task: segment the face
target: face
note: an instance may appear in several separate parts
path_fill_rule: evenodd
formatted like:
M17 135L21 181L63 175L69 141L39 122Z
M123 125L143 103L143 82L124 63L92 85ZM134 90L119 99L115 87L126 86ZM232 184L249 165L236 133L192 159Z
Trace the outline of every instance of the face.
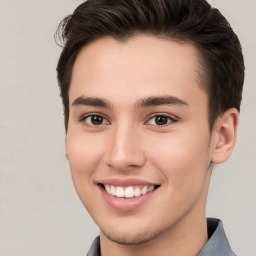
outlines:
M74 184L80 199L101 230L101 234L113 241L125 244L137 244L180 230L188 228L188 224L201 218L205 218L205 203L211 169L212 139L208 123L208 102L207 95L201 86L198 74L199 67L196 49L192 45L148 36L137 36L125 42L119 42L112 38L107 37L94 42L82 49L74 65L69 95L70 103L70 114L66 142L66 149Z

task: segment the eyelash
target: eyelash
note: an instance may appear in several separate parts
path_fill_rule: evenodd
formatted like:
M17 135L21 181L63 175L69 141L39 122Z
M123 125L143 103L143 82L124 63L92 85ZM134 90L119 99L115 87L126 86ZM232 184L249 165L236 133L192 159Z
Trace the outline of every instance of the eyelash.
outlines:
M168 114L164 113L156 113L154 114L153 114L149 117L147 122L145 123L148 123L151 119L155 118L156 119L158 117L164 117L169 119L167 124L159 125L154 125L160 127L164 127L170 125L172 123L174 123L178 121L178 118L174 118L174 117ZM152 125L154 124L150 124L148 125Z
M83 116L78 120L81 122L86 124L84 125L91 127L95 127L103 125L107 125L106 124L111 122L108 122L106 118L101 114L95 113L90 113L88 114ZM97 117L101 118L106 121L106 123L97 125L93 124L88 124L88 122L86 122L86 119L90 117Z
M164 127L169 125L178 121L178 118L177 118L165 113L155 113L150 116L144 124L151 125L159 127ZM85 123L86 126L93 127L98 127L103 125L107 125L111 123L101 114L95 113L90 113L86 115L81 117L79 120L80 122ZM149 124L149 121L154 118L158 118L156 117L164 117L169 119L167 124L160 125L154 124ZM97 125L93 124L88 124L88 122L86 122L86 119L92 117L97 117L102 119L105 120L105 123Z

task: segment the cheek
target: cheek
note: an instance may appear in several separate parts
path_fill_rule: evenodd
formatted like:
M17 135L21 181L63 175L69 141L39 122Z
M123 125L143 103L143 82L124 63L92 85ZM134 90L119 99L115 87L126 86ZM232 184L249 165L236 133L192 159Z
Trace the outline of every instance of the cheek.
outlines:
M91 166L96 163L101 153L102 144L102 140L96 136L92 136L84 134L78 131L74 131L67 135L66 144L66 150L68 159L70 163L70 165L72 165L76 171L90 171Z
M99 142L93 138L93 144L91 136L86 136L83 134L75 132L67 136L66 143L66 147L67 155L70 166L71 173L74 186L80 199L85 207L89 212L91 211L90 207L94 205L93 202L95 201L93 189L95 189L94 179L93 179L95 171L98 167L100 156L100 149L98 146Z
M91 143L91 137L87 138L78 133L73 133L72 136L67 135L66 146L66 150L68 159L70 166L73 181L77 191L85 190L92 181L92 177L94 172L97 168L97 166L101 157L101 151L98 145L97 140Z
M191 191L201 187L207 174L210 161L209 135L208 133L202 134L197 134L191 130L187 133L177 133L163 137L160 141L159 139L151 143L156 146L150 150L150 160L153 164L162 174L170 185L171 189L190 194L189 190Z

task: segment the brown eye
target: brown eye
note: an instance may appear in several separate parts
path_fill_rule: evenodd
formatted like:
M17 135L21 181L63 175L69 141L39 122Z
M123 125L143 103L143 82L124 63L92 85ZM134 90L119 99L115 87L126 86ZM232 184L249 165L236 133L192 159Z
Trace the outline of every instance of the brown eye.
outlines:
M96 116L95 115L91 116L91 123L94 125L99 125L103 123L104 119L104 118L100 116Z
M97 115L88 115L90 116L86 116L83 120L85 122L89 125L94 126L103 125L101 124L106 124L107 122L107 121L104 117Z
M164 116L159 116L155 117L155 123L158 125L163 125L167 124L169 120L168 121L168 117Z
M176 121L177 120L175 120L169 116L163 115L157 115L149 119L148 124L153 125L159 126L163 126Z

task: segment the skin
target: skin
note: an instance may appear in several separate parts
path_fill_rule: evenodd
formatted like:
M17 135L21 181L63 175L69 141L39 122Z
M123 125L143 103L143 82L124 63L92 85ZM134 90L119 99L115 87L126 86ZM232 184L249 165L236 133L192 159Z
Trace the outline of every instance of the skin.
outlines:
M69 161L74 185L82 202L100 229L101 249L102 255L159 255L160 250L162 255L197 255L208 240L205 211L207 194L211 175L212 165L221 163L228 159L235 144L238 121L238 112L234 109L229 109L217 119L212 131L209 130L208 119L208 97L199 78L198 71L200 67L197 50L193 45L149 36L139 35L125 42L119 42L110 37L100 39L83 48L79 54L74 65L69 95L70 103L70 114L66 142L66 154ZM112 208L103 197L98 183L107 178L117 178L123 180L130 178L138 178L151 183L160 185L143 205L131 211L120 211ZM175 103L155 105L143 103L150 97L171 97L179 100ZM85 97L105 99L109 106L95 106L95 101L82 101ZM156 122L156 116L167 115L164 119L166 124L162 125ZM92 123L91 114L102 117L98 123Z

